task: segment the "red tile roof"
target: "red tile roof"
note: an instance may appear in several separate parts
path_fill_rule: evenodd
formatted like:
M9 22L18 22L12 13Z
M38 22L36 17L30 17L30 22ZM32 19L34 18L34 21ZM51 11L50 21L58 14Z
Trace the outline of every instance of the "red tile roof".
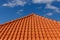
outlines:
M32 14L28 16L26 16L26 17L15 20L1 25L0 30L0 40L60 40L60 26L58 22L57 21L46 18L33 14Z
M57 23L60 25L60 22Z

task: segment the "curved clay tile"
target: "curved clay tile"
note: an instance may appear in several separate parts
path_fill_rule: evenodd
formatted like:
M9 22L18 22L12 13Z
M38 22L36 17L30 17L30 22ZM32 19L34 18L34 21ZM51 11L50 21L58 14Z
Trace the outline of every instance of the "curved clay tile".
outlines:
M0 40L60 40L60 26L59 26L57 21L49 19L39 16L35 14L32 14L23 18L18 19L8 23L4 24L3 23L1 28L0 26Z
M60 22L57 23L60 25Z

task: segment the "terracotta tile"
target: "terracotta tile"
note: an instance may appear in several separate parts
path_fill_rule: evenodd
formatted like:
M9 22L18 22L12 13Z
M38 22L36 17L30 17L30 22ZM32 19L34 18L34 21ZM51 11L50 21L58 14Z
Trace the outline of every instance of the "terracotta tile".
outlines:
M8 22L4 24L0 25L0 40L60 40L60 22L57 22L57 21L46 18L40 16L35 14L30 14L32 15L29 15L25 17L15 20L14 20L10 22Z

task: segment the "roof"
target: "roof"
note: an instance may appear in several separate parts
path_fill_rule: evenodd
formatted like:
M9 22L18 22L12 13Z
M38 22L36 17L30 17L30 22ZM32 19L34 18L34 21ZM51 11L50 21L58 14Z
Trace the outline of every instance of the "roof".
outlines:
M40 16L35 14L30 14L32 15L29 15L25 17L12 21L1 25L0 30L0 40L60 40L60 26L57 21L46 18Z
M57 23L60 25L60 22Z

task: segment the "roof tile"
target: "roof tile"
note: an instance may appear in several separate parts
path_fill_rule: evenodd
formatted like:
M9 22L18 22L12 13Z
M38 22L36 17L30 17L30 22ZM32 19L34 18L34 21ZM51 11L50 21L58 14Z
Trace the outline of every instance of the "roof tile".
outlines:
M60 26L57 21L46 18L39 16L35 14L32 14L23 18L18 19L11 22L5 23L7 24L2 24L2 26L0 28L0 40L60 40Z

